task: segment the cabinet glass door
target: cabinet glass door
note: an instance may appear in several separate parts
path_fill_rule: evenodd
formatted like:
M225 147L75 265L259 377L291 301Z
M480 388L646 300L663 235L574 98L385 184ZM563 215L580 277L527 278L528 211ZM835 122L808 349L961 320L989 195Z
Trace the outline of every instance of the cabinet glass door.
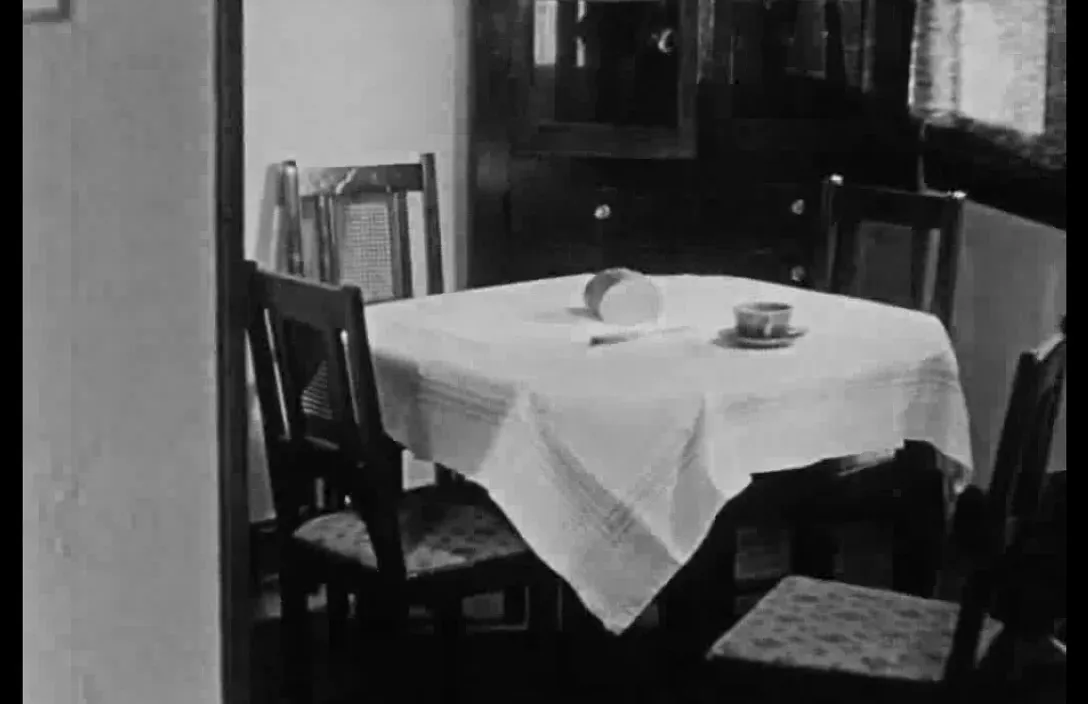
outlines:
M519 117L518 147L529 151L634 157L691 156L694 152L694 118L697 0L519 0L519 29L524 32L522 46L515 46L515 75L520 84L519 97L523 111Z
M873 86L873 68L875 37L876 0L730 0L729 79L731 94L730 115L739 118L801 118L846 117L858 114Z

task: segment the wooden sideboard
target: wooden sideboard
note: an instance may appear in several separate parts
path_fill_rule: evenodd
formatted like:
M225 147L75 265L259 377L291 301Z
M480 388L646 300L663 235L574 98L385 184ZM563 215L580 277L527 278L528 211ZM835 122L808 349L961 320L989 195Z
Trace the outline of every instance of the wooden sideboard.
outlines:
M913 188L916 179L917 133L906 113L907 82L914 1L890 0L474 0L473 105L470 138L470 286L480 286L622 265L653 273L730 273L806 285L818 246L819 180L833 171L861 181Z

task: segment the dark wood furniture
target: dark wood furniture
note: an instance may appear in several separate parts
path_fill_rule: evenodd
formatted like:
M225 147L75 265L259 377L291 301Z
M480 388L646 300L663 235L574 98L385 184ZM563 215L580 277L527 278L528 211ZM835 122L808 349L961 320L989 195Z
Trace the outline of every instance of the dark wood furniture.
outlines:
M258 271L255 264L248 263L248 333L259 398L281 550L280 577L286 665L294 696L308 696L307 594L325 584L333 645L343 643L349 592L355 593L356 611L376 651L396 655L398 637L406 627L409 604L425 604L437 615L438 631L445 643L446 681L453 687L458 673L456 638L462 628L462 600L469 595L537 584L546 585L533 601L542 631L555 618L554 599L557 590L552 574L532 553L484 492L435 487L406 492L402 488L401 447L383 432L360 290L352 286L338 287L295 277ZM303 412L303 392L317 349L325 366L329 417L317 419ZM392 670L378 660L363 663L376 682Z
M423 238L426 256L426 294L444 293L443 262L434 153L423 153L417 163L376 165L300 167L294 160L280 164L280 200L283 240L280 248L288 259L283 271L337 284L354 284L362 289L368 303L412 297L414 290L412 276L411 237L408 200L411 193L418 193L422 203Z
M409 194L418 193L421 201L427 294L445 293L442 247L434 154L424 152L417 163L375 165L300 167L292 160L280 164L280 201L283 240L278 248L286 260L281 270L325 282L356 285L362 290L368 304L413 297L414 291L409 204ZM325 396L325 369L319 369L305 394L307 413L319 416L328 415L328 400ZM454 481L452 472L437 467L441 481Z
M986 700L1009 687L1017 643L1053 626L1032 616L1029 574L1039 555L1031 549L1032 528L1039 513L1042 483L1046 470L1054 424L1062 394L1066 365L1066 342L1063 334L1020 356L990 486L986 492L976 489L963 495L962 510L971 512L973 521L959 520L973 528L974 564L963 590L960 606L878 590L860 590L841 583L792 577L788 578L710 649L710 661L731 677L721 682L732 691L742 687L763 687L780 696L805 692L805 701L916 701L922 696L945 695L948 701ZM990 641L996 630L988 620L990 614L1002 620L1000 635ZM986 653L980 665L975 653Z
M749 524L739 519L734 547L738 563L731 580L739 614L788 571L830 579L840 571L836 566L846 551L841 536L866 526L875 536L892 554L884 585L928 597L936 584L944 532L944 480L931 447L911 441L901 450L828 460L810 467L758 476L746 501ZM825 233L821 266L813 280L819 288L835 293L866 297L861 225L876 222L908 227L912 239L911 288L908 303L920 310L933 312L951 329L956 278L962 248L961 233L963 194L915 194L893 189L846 184L840 174L826 178L808 226ZM742 568L746 557L760 550L765 553L766 570L746 573Z
M912 308L937 315L951 334L953 330L956 286L963 250L962 231L963 207L966 196L962 191L947 193L917 193L846 183L841 175L832 175L825 180L822 207L823 226L826 233L825 262L821 279L825 291L867 298L864 288L866 262L863 227L872 222L910 229L911 247L909 304Z
M945 528L943 478L931 447L910 441L901 450L832 459L787 475L808 489L803 500L782 508L793 535L794 567L806 574L829 578L834 576L833 560L844 550L838 539L844 527L866 525L891 537L887 544L894 554L891 585L902 591L929 597L936 585ZM833 293L879 299L883 297L867 289L865 227L880 224L906 229L910 240L909 291L890 300L937 316L952 336L957 276L962 254L962 225L964 193L918 193L846 183L840 174L825 178L820 213L825 242L818 287Z
M368 304L413 297L416 291L413 280L412 235L409 212L409 197L419 194L425 259L425 293L430 296L446 292L435 154L423 153L415 163L301 167L292 160L280 165L280 195L284 240L280 247L287 256L284 270L328 283L358 285ZM321 366L304 393L304 407L310 416L326 417L329 413L325 387L327 370ZM504 619L520 623L526 616L525 591L515 589L504 595ZM459 475L447 468L435 465L436 482L443 485L463 483Z
M909 188L916 186L918 132L906 109L914 2L907 0L774 0L476 0L473 4L473 106L470 130L470 286L481 286L622 265L668 273L695 271L731 273L810 286L820 243L814 221L820 196L809 185L834 172L854 181Z
M508 39L514 103L525 109L515 120L511 134L514 150L530 153L646 158L691 157L696 151L696 97L699 69L700 0L620 0L577 2L566 0L515 0L510 3L512 25Z
M910 240L909 291L892 301L938 316L954 340L956 286L963 253L962 226L965 195L960 191L945 193L918 193L846 183L840 174L825 178L821 213L825 238L822 289L852 296L881 298L866 289L866 265L865 226L886 225L907 229ZM892 524L897 549L916 553L912 559L902 554L897 562L898 588L927 595L934 585L937 553L927 560L922 545L931 544L936 552L943 522L937 514L940 493L932 449L918 443L909 443L903 450L828 461L820 469L833 479L809 508L804 533L820 541L813 520L826 526L834 520ZM922 529L924 516L929 516L933 525L928 537Z

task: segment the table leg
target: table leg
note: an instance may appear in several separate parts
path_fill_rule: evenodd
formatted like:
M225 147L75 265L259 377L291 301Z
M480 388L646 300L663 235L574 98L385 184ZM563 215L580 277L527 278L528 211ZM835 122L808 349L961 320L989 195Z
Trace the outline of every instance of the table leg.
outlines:
M516 624L525 622L528 613L527 604L527 594L526 589L518 587L503 590L502 596L503 608L502 606L503 618L503 622L507 623Z
M938 467L936 451L929 444L908 442L898 457L901 481L896 497L894 583L896 591L928 597L933 595L943 560L946 534L945 484L943 475Z
M566 691L577 691L592 687L594 682L600 680L614 665L614 655L617 639L607 632L600 621L588 611L568 584L564 581L557 583L559 600L560 632L552 651L556 658L559 684Z
M731 625L734 619L733 606L736 595L735 571L737 529L740 522L736 506L727 505L716 519L709 533L687 564L682 567L657 598L660 616L659 635L662 650L677 664L700 659L715 639Z

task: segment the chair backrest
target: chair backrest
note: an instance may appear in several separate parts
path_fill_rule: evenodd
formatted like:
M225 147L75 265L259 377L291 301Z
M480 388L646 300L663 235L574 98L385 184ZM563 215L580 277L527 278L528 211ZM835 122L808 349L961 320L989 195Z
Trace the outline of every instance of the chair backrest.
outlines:
M883 188L846 184L841 176L833 175L824 180L821 225L825 237L822 287L826 291L865 298L862 285L865 280L865 249L861 234L863 223L880 223L911 229L910 302L912 308L937 315L948 330L952 332L956 284L962 252L962 223L965 194L959 191L948 193L914 193Z
M408 197L411 192L421 194L428 295L444 292L435 159L434 154L424 153L418 163L299 168L293 160L280 164L280 205L285 225L288 273L334 284L351 284L360 288L368 304L413 297L412 265ZM318 364L305 385L303 401L307 416L328 419L331 413L327 393L327 368Z
M335 284L350 283L362 289L368 303L411 297L413 293L408 194L421 194L428 294L444 293L443 270L435 162L434 154L421 154L419 163L301 168L292 160L280 164L280 205L286 232L289 272Z
M992 501L1000 501L1001 518L1013 520L1030 519L1037 510L1048 465L1055 423L1061 405L1067 362L1066 338L1064 330L1033 350L1025 352L1019 358L1007 413L1000 438L989 492Z
M1038 514L1044 478L1046 473L1055 422L1062 398L1066 368L1066 342L1064 330L1034 349L1021 353L1015 373L1010 399L998 447L993 476L978 513L979 527L984 537L983 554L964 588L962 606L946 671L946 680L960 682L975 668L975 657L983 621L1019 584L1017 572L1023 572L1025 540L1030 539L1025 531ZM1014 635L1026 626L1015 608L1000 614L1009 633Z
M248 333L262 418L268 466L279 529L288 535L306 518L322 508L343 508L347 497L361 510L375 543L380 570L404 570L394 504L401 484L400 449L383 431L360 290L352 286L337 287L288 275L260 271L254 262L246 262L245 274L248 279ZM318 431L303 410L303 391L316 359L324 366L331 417Z

